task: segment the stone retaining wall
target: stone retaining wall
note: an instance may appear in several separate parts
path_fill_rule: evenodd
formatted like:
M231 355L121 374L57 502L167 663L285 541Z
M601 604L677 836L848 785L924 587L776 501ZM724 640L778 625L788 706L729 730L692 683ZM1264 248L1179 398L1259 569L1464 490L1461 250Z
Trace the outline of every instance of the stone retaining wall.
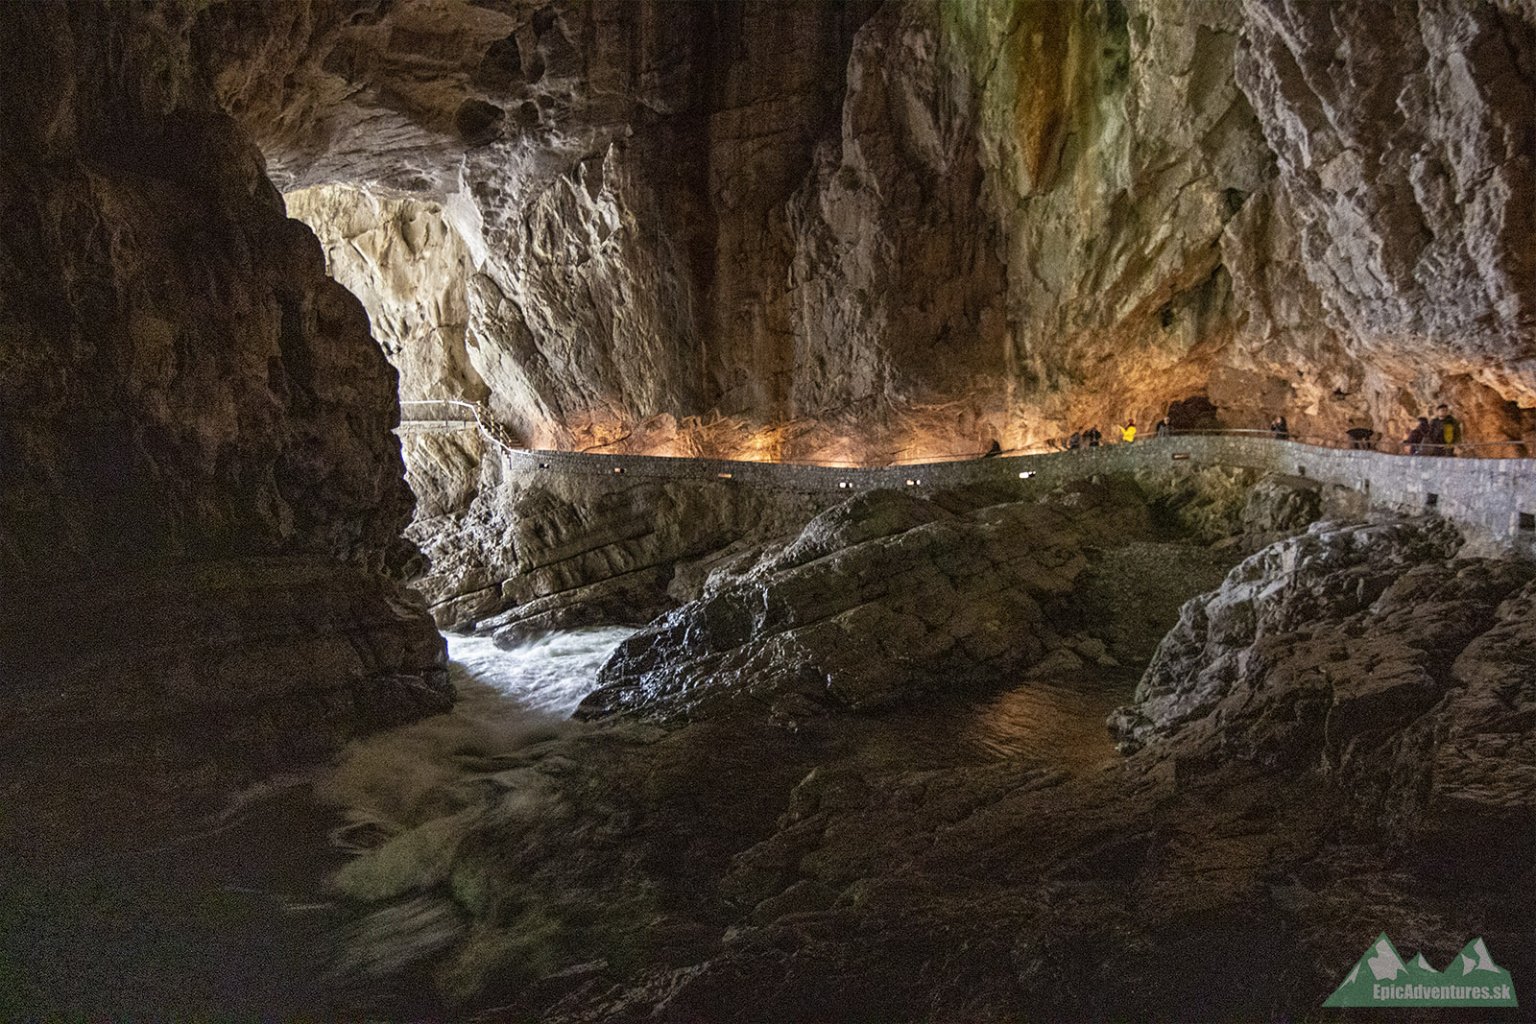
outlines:
M986 481L1015 481L1025 494L1096 473L1152 471L1179 474L1203 466L1238 467L1305 477L1361 495L1371 508L1412 512L1430 509L1458 523L1474 551L1518 551L1536 557L1536 459L1462 459L1331 449L1254 437L1190 436L1055 453L897 467L851 468L647 456L503 450L504 467L510 475L553 473L590 476L716 480L723 486L766 488L810 493L866 490L887 487L946 487Z

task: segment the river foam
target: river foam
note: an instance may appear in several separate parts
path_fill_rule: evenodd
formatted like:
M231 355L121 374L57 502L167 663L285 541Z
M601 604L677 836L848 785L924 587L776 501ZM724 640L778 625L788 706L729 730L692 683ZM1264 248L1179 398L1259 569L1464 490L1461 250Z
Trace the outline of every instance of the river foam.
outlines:
M382 835L394 835L468 804L478 775L498 769L501 760L521 749L583 727L568 718L584 695L595 688L598 671L616 646L634 631L625 628L601 627L552 633L509 648L498 648L490 638L449 634L450 673L459 695L453 710L349 745L337 769L319 784L321 798L343 809L349 824L335 837L343 846L373 847Z
M338 809L345 823L332 831L332 843L356 854L330 881L337 891L377 907L348 929L330 973L333 982L346 986L394 976L459 940L465 923L440 890L460 841L483 811L486 779L521 762L536 746L591 727L568 718L583 697L595 687L599 668L633 629L604 627L557 632L504 649L488 638L448 634L450 672L459 697L452 711L350 744L336 769L316 784L317 797Z

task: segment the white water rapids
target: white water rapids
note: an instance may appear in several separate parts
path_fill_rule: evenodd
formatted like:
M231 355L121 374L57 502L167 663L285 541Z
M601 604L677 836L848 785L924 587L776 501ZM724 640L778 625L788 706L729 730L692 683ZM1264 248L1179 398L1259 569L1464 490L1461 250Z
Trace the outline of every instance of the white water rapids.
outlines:
M448 634L451 676L459 695L452 711L357 742L349 747L338 768L318 787L322 799L343 809L351 827L360 829L361 845L372 846L375 838L365 834L374 829L395 835L461 804L476 773L494 769L497 760L525 747L583 726L567 720L582 698L596 687L597 672L612 652L634 630L610 626L561 631L508 648L498 648L490 638Z
M560 631L504 649L487 638L447 634L451 675L459 696L452 711L351 744L338 767L315 787L320 800L337 808L347 823L330 833L333 844L358 854L331 879L343 894L381 906L351 927L334 965L333 982L389 978L462 938L464 925L448 900L429 891L445 877L458 843L482 813L484 790L479 781L518 762L530 747L590 727L568 719L583 697L595 688L599 668L633 629L605 627Z
M449 657L455 668L456 683L463 684L462 675L489 686L527 710L568 717L583 697L595 687L596 674L613 650L635 631L621 627L595 627L558 632L508 648L500 648L490 638L447 634Z

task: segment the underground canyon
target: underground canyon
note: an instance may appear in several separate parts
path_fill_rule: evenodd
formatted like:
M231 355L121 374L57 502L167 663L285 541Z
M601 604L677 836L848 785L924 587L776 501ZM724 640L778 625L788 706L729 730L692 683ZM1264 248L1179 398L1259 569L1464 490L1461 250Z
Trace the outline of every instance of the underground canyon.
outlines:
M0 8L0 1020L987 1022L1533 1019L1536 1005L1536 8L1527 0L36 0Z

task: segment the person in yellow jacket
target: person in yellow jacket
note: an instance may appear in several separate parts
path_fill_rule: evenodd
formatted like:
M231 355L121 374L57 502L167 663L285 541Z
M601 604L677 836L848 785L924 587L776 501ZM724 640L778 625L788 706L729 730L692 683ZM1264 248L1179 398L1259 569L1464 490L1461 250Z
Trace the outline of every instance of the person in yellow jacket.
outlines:
M1137 430L1134 419L1130 419L1125 426L1120 427L1123 443L1133 443L1136 436Z

